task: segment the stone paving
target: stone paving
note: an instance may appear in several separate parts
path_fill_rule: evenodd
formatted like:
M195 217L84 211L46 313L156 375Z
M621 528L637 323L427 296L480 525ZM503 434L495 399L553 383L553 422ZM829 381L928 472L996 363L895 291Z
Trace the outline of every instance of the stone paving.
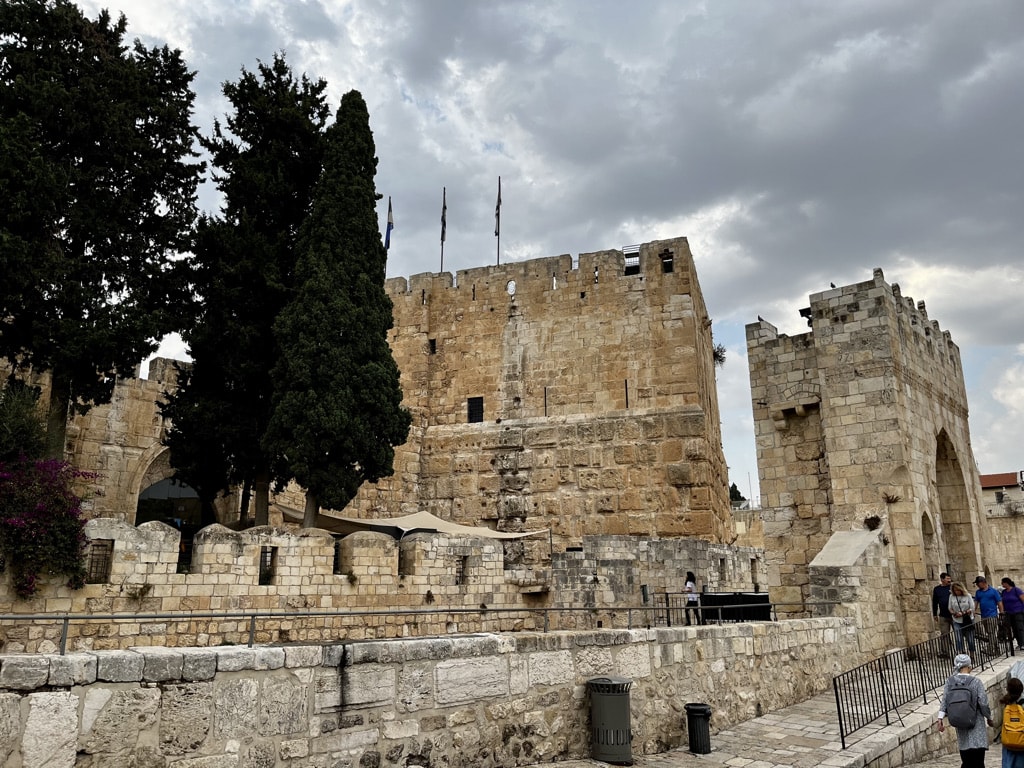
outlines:
M873 724L847 737L847 750L842 750L834 694L830 691L812 699L711 735L712 753L695 756L686 748L656 755L633 755L635 768L769 768L861 768L896 744L902 732L932 728L937 706L933 699L928 705L910 705L900 708L901 724L898 719L891 725ZM888 765L913 768L960 768L954 729L947 728L945 736L951 754L913 763L901 763L898 758ZM574 760L539 765L535 768L602 768L609 764L594 760ZM1004 677L1014 659L1004 659L979 675L985 681ZM998 766L1001 760L1001 746L997 743L991 745L986 756L986 766Z

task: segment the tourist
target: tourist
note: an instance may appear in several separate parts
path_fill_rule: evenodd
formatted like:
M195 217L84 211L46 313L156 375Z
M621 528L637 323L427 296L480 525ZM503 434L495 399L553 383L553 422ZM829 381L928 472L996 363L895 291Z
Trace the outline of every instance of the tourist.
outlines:
M1012 637L1016 642L1018 650L1024 650L1024 590L1017 588L1014 582L1008 577L1003 577L1001 581L1003 589L1001 596L1003 611L1012 633Z
M988 639L988 651L993 655L998 653L997 623L999 616L1003 610L1000 593L989 585L985 576L980 575L973 582L978 587L974 597L977 607L977 613L986 625L983 630Z
M1024 711L1020 706L1024 701L1024 685L1019 678L1010 678L1007 682L1007 693L1000 699L1000 703L1003 707L1003 719L1001 731L1002 751L1002 768L1024 768L1024 751L1020 744L1024 736Z
M954 581L951 585L951 591L948 606L952 618L957 652L963 654L966 646L972 653L975 649L973 624L974 620L974 600L970 597L962 584Z
M686 624L688 625L701 623L698 606L699 602L699 596L697 591L696 578L693 572L687 571L686 576L685 587L686 605L685 609L686 617Z
M942 572L939 577L940 583L933 588L932 595L932 610L933 620L937 625L941 634L946 635L952 631L952 618L949 612L949 606L950 586L952 582L951 576L946 572Z
M993 727L986 689L981 680L971 675L972 665L970 656L960 653L954 660L954 672L946 682L942 700L943 704L937 716L938 730L943 733L945 726L946 708L951 701L950 695L954 688L968 687L972 695L976 716L973 726L967 727L956 727L958 748L961 758L961 768L984 768L985 753L988 745L988 734L986 726ZM957 613L951 609L955 619Z

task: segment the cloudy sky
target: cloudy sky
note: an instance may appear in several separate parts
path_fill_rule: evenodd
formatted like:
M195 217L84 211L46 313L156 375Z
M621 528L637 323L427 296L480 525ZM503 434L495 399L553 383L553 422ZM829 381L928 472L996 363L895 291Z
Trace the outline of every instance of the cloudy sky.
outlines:
M980 0L658 1L282 0L81 0L92 17L101 6L126 13L131 37L180 48L197 75L197 123L206 129L226 111L219 84L283 51L295 70L327 79L333 105L353 87L367 98L380 162L377 189L395 203L389 275L438 270L441 187L447 187L446 271L490 264L496 259L493 220L497 176L502 177L502 259L510 260L603 250L680 234L689 237L717 338L729 351L719 381L725 448L733 479L744 493L758 490L743 326L761 315L790 335L807 330L798 312L813 291L869 279L875 266L929 311L960 347L969 389L973 446L981 473L1024 470L1024 192L1024 3ZM207 190L201 203L211 209L217 198Z

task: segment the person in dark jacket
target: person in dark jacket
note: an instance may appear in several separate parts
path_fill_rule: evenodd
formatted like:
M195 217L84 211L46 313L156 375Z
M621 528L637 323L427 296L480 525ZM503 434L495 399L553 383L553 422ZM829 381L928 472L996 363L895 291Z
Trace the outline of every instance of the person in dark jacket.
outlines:
M952 631L952 618L948 606L952 579L948 573L944 572L939 575L940 583L933 588L932 595L932 611L933 619L942 633L947 634Z
M1024 650L1024 590L1017 588L1014 582L1008 577L1003 577L1001 581L1002 585L1002 596L1003 611L1017 645L1018 650Z

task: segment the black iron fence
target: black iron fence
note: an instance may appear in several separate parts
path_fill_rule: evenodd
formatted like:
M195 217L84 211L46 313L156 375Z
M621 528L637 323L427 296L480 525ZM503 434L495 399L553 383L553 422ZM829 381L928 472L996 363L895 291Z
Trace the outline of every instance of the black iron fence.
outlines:
M685 606L676 606L672 595L655 595L651 605L619 608L443 608L401 611L283 610L197 611L192 612L44 613L0 614L0 640L11 641L21 634L47 638L61 654L66 653L69 642L87 640L91 646L98 637L102 647L122 647L135 638L144 637L155 644L189 644L186 637L203 635L206 645L279 642L302 639L310 642L370 639L520 630L543 631L601 629L629 629L684 625ZM757 604L756 609L764 614L746 617L752 607L745 603L716 605L713 615L732 622L770 620L779 605L794 609L790 604ZM717 623L710 612L703 623ZM831 607L837 603L820 603Z
M768 593L756 592L704 592L700 593L656 593L653 597L657 612L658 626L700 625L778 620L777 608L784 608L787 612L787 618L792 618L793 611L805 613L815 606L836 606L836 602L805 602L798 605L770 602Z
M952 665L956 653L967 652L977 668L984 669L997 660L1014 655L1012 638L1001 628L997 618L977 620L961 639L951 633L891 652L833 678L833 685L838 714L842 747L846 748L847 736L884 717L887 726L894 716L902 723L899 707L913 702L928 703L930 697L938 699L937 690L943 686L953 671Z

